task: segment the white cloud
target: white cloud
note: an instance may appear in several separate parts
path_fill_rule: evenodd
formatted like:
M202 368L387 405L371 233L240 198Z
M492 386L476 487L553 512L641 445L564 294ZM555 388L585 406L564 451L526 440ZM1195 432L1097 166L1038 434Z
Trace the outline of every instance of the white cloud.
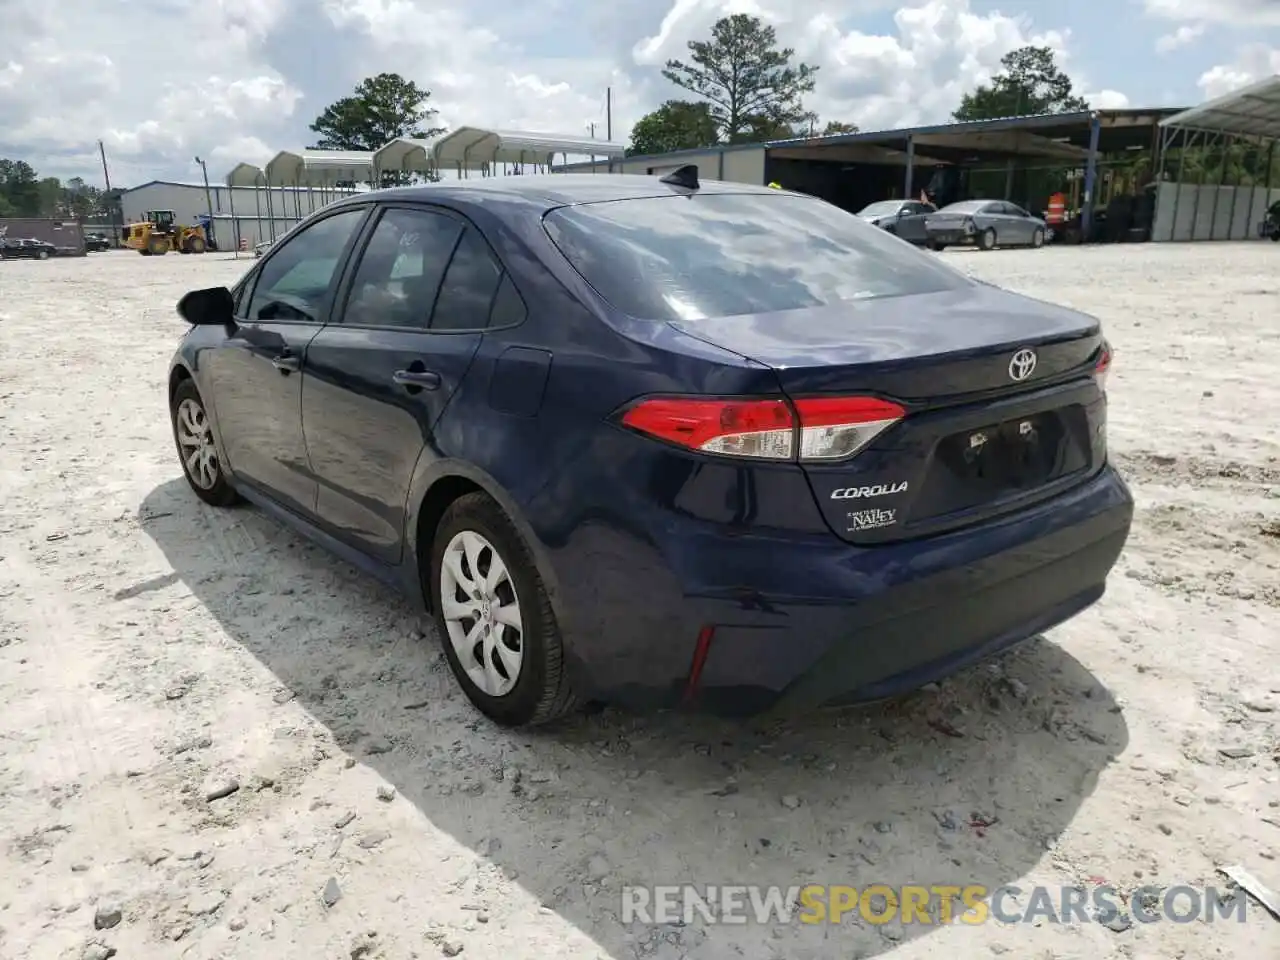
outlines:
M883 34L852 26L894 9L889 0L665 0L616 0L604 8L572 6L567 0L535 0L526 7L506 8L444 0L161 0L72 0L43 4L1 1L5 27L0 33L0 155L25 156L43 173L97 175L96 141L104 140L116 183L195 174L194 155L210 160L210 173L220 177L238 161L261 163L282 149L296 149L309 143L308 122L330 101L346 94L364 75L397 71L429 88L442 126L477 125L582 135L593 122L604 137L605 91L611 88L614 138L625 140L632 123L661 100L682 94L660 77L660 67L669 57L687 57L686 40L704 36L717 17L748 11L775 25L782 45L794 47L798 58L820 66L817 89L805 102L825 119L852 121L867 129L946 120L964 93L998 72L1002 55L1028 42L1052 46L1068 66L1072 34L1065 23L1033 23L1029 16L975 11L968 0L905 0ZM1096 105L1116 107L1128 98L1077 73L1075 79Z
M1207 21L1239 26L1280 26L1280 4L1273 0L1144 0L1145 9L1150 15L1178 21Z
M1201 75L1198 82L1206 97L1210 99L1222 96L1240 88L1280 73L1280 48L1259 44L1252 44L1241 49L1233 63L1217 65Z
M1000 71L1000 60L1007 52L1031 42L1058 50L1061 62L1066 58L1069 30L1036 31L1028 17L974 12L968 0L930 0L896 11L893 35L875 35L844 27L844 11L831 11L830 4L788 0L774 0L760 14L775 26L781 43L795 48L798 59L820 66L815 94L806 102L823 118L854 122L865 129L888 128L947 120L964 94ZM636 43L634 53L637 63L657 65L686 54L686 39L704 35L716 18L751 6L751 0L676 0L657 33Z
M1103 89L1095 92L1086 91L1083 96L1092 107L1103 110L1119 110L1128 108L1131 104L1128 96L1121 92L1109 89Z
M1165 54L1189 45L1204 34L1206 28L1203 22L1181 26L1172 33L1163 35L1157 39L1156 46L1157 52Z

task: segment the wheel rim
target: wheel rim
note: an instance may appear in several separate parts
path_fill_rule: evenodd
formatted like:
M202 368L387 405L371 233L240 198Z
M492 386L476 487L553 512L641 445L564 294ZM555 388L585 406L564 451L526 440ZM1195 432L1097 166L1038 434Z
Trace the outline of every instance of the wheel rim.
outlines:
M219 465L208 419L202 407L195 399L186 398L179 404L176 420L178 442L184 467L191 480L201 489L208 490L214 487L219 477Z
M487 696L500 697L510 692L519 678L523 659L523 633L521 611L513 580L500 554L486 538L473 531L462 531L453 537L444 551L439 575L441 611L451 645L462 668L471 681Z

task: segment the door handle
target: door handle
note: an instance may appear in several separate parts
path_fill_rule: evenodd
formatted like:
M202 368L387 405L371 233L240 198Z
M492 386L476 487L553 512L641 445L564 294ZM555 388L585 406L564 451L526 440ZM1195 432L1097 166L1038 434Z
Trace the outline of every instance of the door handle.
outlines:
M285 353L272 358L271 362L274 367L283 374L300 371L301 362L300 358L291 354Z
M393 375L393 381L397 384L408 387L421 389L434 390L440 386L441 380L440 375L432 371L420 370L398 370Z

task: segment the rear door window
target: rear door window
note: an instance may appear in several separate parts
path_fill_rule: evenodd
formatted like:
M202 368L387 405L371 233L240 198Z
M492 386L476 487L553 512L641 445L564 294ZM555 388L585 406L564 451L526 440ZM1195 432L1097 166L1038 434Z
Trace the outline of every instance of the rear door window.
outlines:
M555 209L543 218L550 237L578 272L617 310L637 318L692 321L700 318L777 312L838 303L943 291L967 286L972 282L931 254L921 252L843 210L815 198L778 194L708 194L647 198L591 203Z
M342 322L351 325L427 329L442 279L462 229L461 223L452 217L424 209L390 208L382 215L362 253L350 287Z

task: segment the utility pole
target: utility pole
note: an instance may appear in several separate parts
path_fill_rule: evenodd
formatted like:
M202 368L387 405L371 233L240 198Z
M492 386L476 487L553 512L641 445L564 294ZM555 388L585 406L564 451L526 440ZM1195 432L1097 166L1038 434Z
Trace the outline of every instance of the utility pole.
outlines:
M606 91L606 140L612 141L612 122L611 99L611 86Z
M195 162L201 166L208 214L207 246L213 249L217 248L216 235L214 229L213 208L206 164L200 157L196 155Z
M106 192L107 196L110 197L111 191L111 187L103 140L98 140L99 150L103 169ZM108 213L111 232L113 241L118 241L118 236L115 220L116 206L114 200L108 199L109 209Z

